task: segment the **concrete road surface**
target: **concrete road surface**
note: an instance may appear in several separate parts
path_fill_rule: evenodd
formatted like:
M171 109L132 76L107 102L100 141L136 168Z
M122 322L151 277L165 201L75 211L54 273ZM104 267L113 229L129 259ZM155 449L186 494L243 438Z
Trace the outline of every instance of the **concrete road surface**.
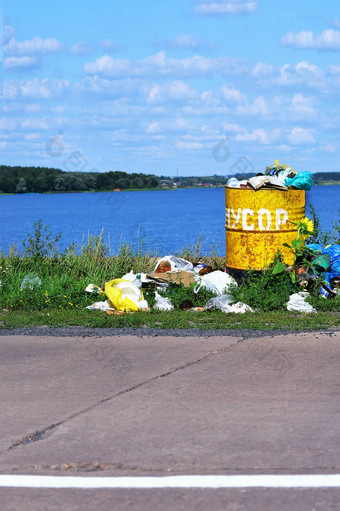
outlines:
M340 382L339 373L340 332L248 337L243 335L212 337L142 337L132 336L106 337L50 337L0 336L0 510L20 510L170 510L328 510L339 509L340 487L264 488L159 488L139 489L105 488L101 489L7 488L2 486L3 475L35 475L34 480L39 486L42 474L62 478L73 476L98 477L209 475L257 475L340 474L339 437Z

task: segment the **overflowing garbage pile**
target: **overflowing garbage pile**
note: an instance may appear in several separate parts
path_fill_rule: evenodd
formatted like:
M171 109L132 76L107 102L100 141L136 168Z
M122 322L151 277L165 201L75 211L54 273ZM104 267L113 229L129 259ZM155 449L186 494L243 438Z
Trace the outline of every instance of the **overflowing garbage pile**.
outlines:
M286 164L281 164L275 159L275 163L267 167L266 168L264 173L259 173L255 176L249 179L243 180L239 180L234 177L230 178L227 183L227 186L234 188L250 189L257 190L264 188L271 188L283 190L287 190L291 187L298 189L309 190L313 184L312 174L308 171L304 171L296 173L294 169Z
M340 245L334 244L325 246L318 244L310 244L306 247L310 257L307 256L307 262L309 260L309 265L302 262L296 270L295 270L298 276L298 280L301 286L307 288L314 284L317 280L321 281L320 286L320 294L325 298L334 298L339 290L340 282Z
M249 306L241 302L235 303L227 290L232 286L237 286L236 282L228 273L217 270L200 262L195 265L184 259L170 255L159 259L152 273L147 274L143 273L137 274L131 272L117 279L107 282L101 287L91 284L87 286L86 291L100 295L105 295L107 299L96 302L86 308L93 310L103 310L110 314L119 314L141 310L146 311L151 310L143 292L151 290L154 294L154 310L168 311L173 310L174 306L169 298L162 295L162 291L170 285L174 285L187 287L192 286L196 294L203 288L209 290L213 296L207 303L196 306L188 300L184 300L180 305L180 309L196 312L214 309L219 309L225 312L243 313L248 311L253 312Z

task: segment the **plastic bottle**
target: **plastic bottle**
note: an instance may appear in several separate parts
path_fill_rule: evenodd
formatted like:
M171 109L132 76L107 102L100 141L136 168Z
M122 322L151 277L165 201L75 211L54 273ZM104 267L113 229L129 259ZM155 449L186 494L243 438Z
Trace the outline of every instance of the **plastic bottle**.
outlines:
M142 288L141 275L139 274L137 274L135 280L134 278L133 284L137 286L138 288Z

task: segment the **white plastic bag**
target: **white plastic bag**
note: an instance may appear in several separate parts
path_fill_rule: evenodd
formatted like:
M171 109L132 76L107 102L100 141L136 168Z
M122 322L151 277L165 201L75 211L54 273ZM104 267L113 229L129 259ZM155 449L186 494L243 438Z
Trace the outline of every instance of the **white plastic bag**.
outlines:
M305 300L308 295L309 297L309 293L304 291L305 292L301 292L297 293L291 295L288 302L287 303L287 310L291 311L295 311L309 313L315 313L318 311L309 304Z
M230 305L232 301L232 297L226 293L225 295L221 295L213 298L208 301L205 307L206 310L213 309L218 309L226 313L237 313L254 312L251 307L241 302L237 302L236 304Z
M171 271L193 271L193 264L187 260L170 255L171 256L165 256L157 261L156 268L155 266L154 273L158 272L157 271L157 267L158 268L161 262L167 262L169 263L171 267Z
M21 284L21 289L23 289L28 288L32 290L37 287L40 287L41 285L41 281L37 274L33 272L27 275L26 275Z
M133 282L136 280L137 274L134 274L133 271L131 271L120 278L128 281ZM146 283L150 282L150 279L148 279L145 273L139 272L138 275L140 275L140 280L142 283Z
M155 294L156 302L153 308L156 310L164 310L162 311L168 310L172 310L174 307L171 303L170 299L162 296L156 291Z
M226 305L222 310L223 312L230 313L239 313L254 312L252 308L246 304L242 302L238 302L232 305Z
M87 309L92 310L96 310L107 311L109 310L114 311L114 310L110 305L108 300L104 300L106 301L102 301L96 302L86 307Z
M207 274L200 278L198 284L195 288L195 294L203 287L219 295L225 294L228 289L231 285L236 285L236 281L227 273L225 273L219 270L217 270L208 274Z
M232 297L227 294L223 294L225 295L220 295L210 299L206 304L205 307L206 310L215 309L221 309L232 302Z

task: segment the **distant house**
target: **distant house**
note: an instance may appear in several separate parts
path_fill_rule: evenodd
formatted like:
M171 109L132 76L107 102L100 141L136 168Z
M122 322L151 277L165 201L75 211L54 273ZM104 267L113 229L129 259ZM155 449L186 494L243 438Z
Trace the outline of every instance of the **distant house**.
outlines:
M112 191L116 192L120 192L121 190L121 188L116 188Z

